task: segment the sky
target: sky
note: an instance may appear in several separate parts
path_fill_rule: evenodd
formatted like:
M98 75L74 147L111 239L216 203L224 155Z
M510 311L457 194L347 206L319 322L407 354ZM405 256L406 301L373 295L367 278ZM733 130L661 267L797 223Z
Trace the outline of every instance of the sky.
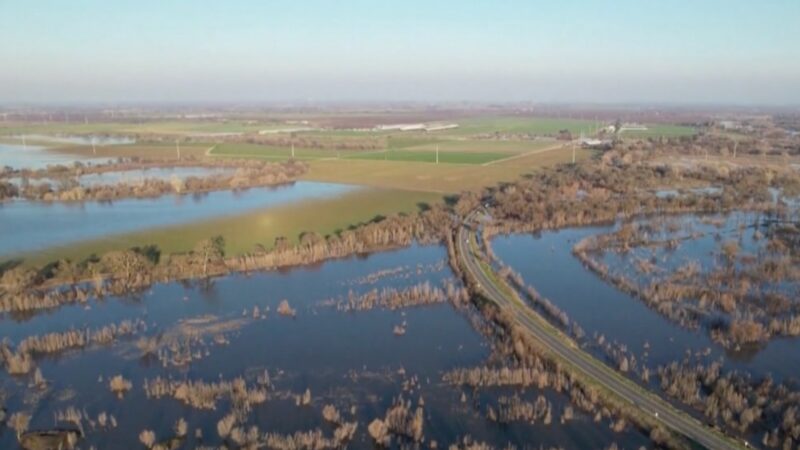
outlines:
M222 1L192 0L0 0L0 103L189 102L331 102L398 101L435 102L454 101L641 103L647 102L800 105L800 0L564 0L560 1L514 0L358 0L234 0Z

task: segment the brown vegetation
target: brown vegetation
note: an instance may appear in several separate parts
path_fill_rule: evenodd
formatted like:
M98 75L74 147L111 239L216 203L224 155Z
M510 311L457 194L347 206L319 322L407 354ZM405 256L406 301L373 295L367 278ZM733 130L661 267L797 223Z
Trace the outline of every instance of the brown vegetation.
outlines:
M716 264L704 271L698 261L689 261L671 271L649 269L637 263L640 268L639 281L620 270L614 271L601 261L604 252L627 253L635 249L667 245L674 249L676 237L666 241L657 241L650 237L655 230L652 221L622 227L614 233L586 238L574 246L574 253L585 266L620 289L636 296L670 320L689 328L698 328L702 322L708 329L713 339L725 347L737 349L745 345L764 342L774 336L800 336L800 305L790 297L791 287L800 284L800 272L796 269L798 261L790 252L791 246L781 244L775 238L757 248L754 255L743 255L735 241L722 241L717 251ZM690 240L699 236L693 234L680 240Z
M75 329L63 332L53 332L43 335L30 336L24 339L14 348L6 341L0 343L0 356L10 374L27 374L34 368L34 358L43 355L54 354L73 349L80 349L92 346L110 344L120 338L132 336L146 329L146 325L140 320L130 321L126 320L116 324L111 324L95 330L87 329L79 330Z
M35 171L25 170L8 172L4 175L22 177L23 182L20 187L4 181L0 180L0 201L11 198L20 197L30 200L75 202L96 200L106 201L124 198L150 198L168 194L185 194L232 189L243 189L284 184L292 181L307 171L307 164L294 160L279 163L245 160L225 160L210 162L195 160L183 162L169 161L143 161L125 161L93 166L76 165L71 167L55 166ZM170 180L147 178L138 182L120 182L113 184L84 186L80 184L79 177L83 175L167 167L193 167L226 168L231 170L204 177L189 177L182 179L176 177ZM29 184L28 179L47 178L55 182L46 181Z
M422 401L419 401L416 409L412 411L411 401L405 401L401 396L394 401L393 406L388 409L383 419L377 418L372 421L368 427L368 431L375 443L384 446L389 446L393 436L407 439L413 442L421 442L423 438L424 415Z
M776 448L794 448L800 440L800 393L783 384L776 384L769 378L758 381L733 373L721 374L721 363L714 362L708 365L698 364L692 365L687 360L681 363L675 362L658 369L661 386L665 393L702 412L708 419L719 423L736 432L763 435L762 443L765 447Z
M226 258L222 237L209 238L198 243L191 252L161 257L159 250L153 246L112 252L99 258L91 258L76 264L66 260L57 261L39 268L17 267L5 270L0 278L0 312L27 314L40 310L56 308L62 305L86 302L90 296L118 295L143 290L152 282L223 275L232 272L245 272L253 270L266 270L313 263L330 259L406 246L415 241L430 243L442 241L456 222L444 207L438 206L416 215L401 215L378 219L354 229L323 237L315 233L302 233L299 246L290 247L285 239L279 238L271 251L257 250L251 254Z
M465 288L456 286L453 280L445 280L444 288L434 287L428 282L421 282L411 286L400 289L390 288L374 289L362 294L357 294L350 290L346 299L333 299L323 302L329 304L335 304L338 310L345 311L364 311L379 308L394 309L442 303L449 301L456 305L465 304L469 301L469 294Z

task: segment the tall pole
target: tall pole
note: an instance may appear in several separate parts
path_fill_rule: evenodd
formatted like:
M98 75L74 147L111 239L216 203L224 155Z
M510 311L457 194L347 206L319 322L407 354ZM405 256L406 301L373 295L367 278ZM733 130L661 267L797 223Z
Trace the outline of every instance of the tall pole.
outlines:
M94 156L96 154L95 137L93 136L92 135L91 142Z
M180 150L179 141L180 140L176 139L176 145L177 159L180 160L181 158Z
M573 139L572 144L572 164L574 165L576 162L576 151L575 142Z
M294 144L292 141L291 148L291 156L293 160L295 157L295 151Z
M439 146L437 143L436 148L436 164L439 164Z

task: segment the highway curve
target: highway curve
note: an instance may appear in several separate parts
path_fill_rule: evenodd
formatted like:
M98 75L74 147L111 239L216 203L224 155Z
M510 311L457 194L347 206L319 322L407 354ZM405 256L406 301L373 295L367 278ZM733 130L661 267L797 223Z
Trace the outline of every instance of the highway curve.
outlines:
M463 225L459 228L456 245L458 256L470 277L478 283L478 287L487 298L509 312L514 319L558 358L567 363L576 370L624 400L640 409L643 414L648 414L668 428L684 436L697 444L710 449L725 449L742 448L737 442L684 413L677 410L666 401L626 378L615 370L583 351L569 338L558 331L519 299L504 293L499 287L482 269L475 254L472 253L468 240L474 236L472 231Z

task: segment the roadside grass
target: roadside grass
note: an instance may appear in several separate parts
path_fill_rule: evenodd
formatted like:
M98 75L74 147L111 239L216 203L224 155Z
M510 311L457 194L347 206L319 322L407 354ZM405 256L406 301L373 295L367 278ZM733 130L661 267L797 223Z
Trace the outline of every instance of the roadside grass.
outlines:
M112 250L155 244L165 254L188 251L200 240L216 235L221 235L225 238L227 255L235 255L251 251L258 244L268 249L272 247L276 237L283 236L294 243L298 242L300 233L313 230L325 236L372 220L377 216L419 211L423 204L429 205L442 201L442 195L431 193L367 188L348 193L336 198L307 200L292 204L199 222L153 229L101 238L10 257L23 259L26 264L43 264L61 258L67 258L77 261L94 254L100 254Z

